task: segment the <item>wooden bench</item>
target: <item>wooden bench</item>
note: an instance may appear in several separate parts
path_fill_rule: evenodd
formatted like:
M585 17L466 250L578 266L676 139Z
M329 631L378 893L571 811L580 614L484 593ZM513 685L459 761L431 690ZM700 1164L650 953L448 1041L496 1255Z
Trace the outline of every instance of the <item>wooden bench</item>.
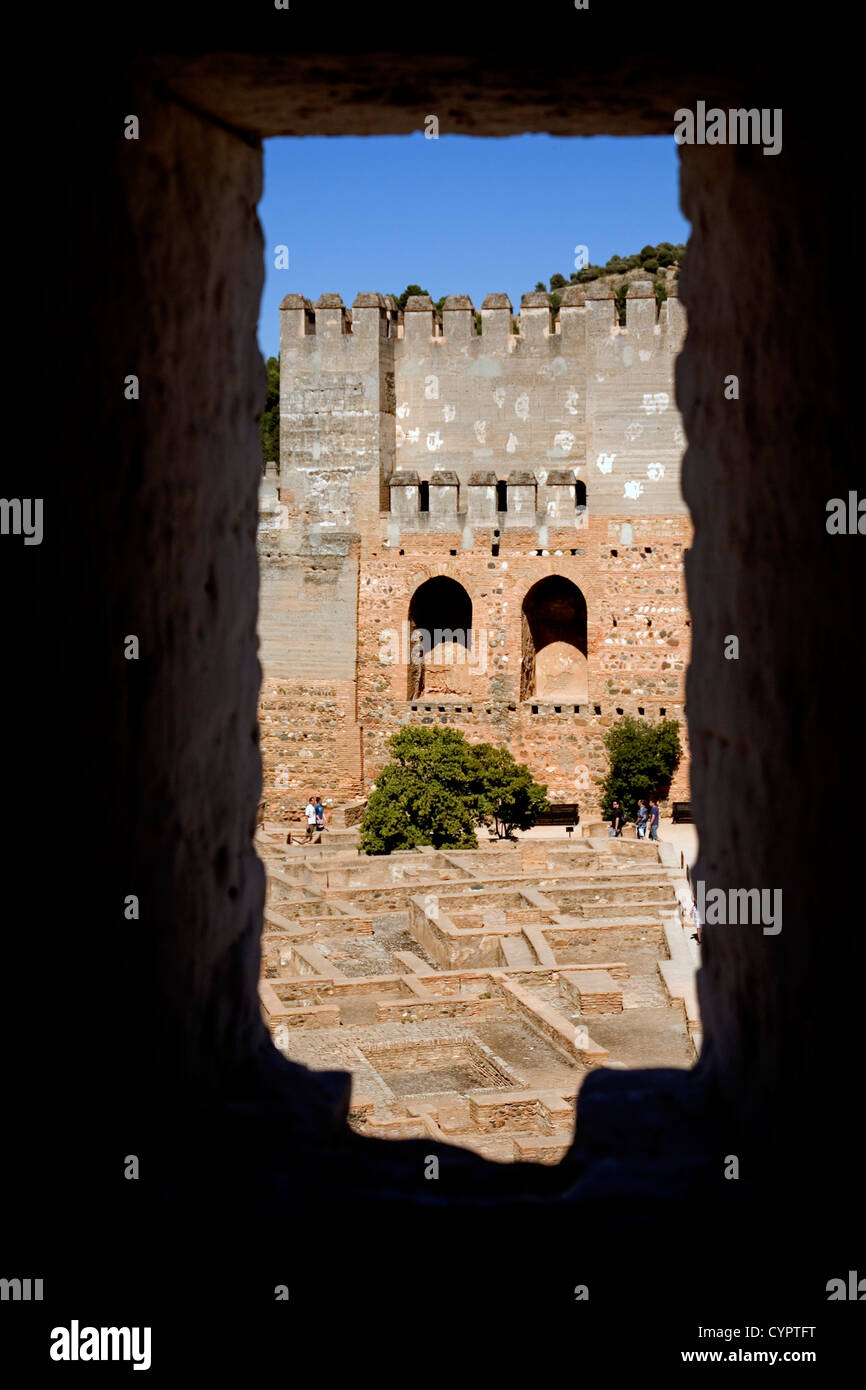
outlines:
M549 809L538 816L536 826L565 826L567 834L571 835L575 826L580 822L578 803L552 803Z

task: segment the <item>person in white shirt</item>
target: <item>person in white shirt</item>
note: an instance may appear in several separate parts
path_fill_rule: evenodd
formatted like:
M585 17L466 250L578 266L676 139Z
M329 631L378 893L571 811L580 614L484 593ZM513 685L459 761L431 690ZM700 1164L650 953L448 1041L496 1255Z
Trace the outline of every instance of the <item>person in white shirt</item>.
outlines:
M305 815L307 824L306 835L304 843L311 842L316 828L316 811L312 794L310 794L305 810Z

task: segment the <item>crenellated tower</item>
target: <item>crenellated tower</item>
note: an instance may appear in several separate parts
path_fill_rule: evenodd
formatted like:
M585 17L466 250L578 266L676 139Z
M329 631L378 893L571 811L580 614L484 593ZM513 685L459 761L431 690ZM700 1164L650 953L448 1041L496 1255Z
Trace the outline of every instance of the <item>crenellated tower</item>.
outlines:
M338 295L286 296L281 306L281 404L279 473L264 483L269 496L261 534L263 707L266 800L289 809L306 790L363 793L386 756L386 737L405 722L454 724L472 738L506 743L547 782L555 799L593 801L604 729L620 712L681 717L689 634L681 571L691 531L679 484L684 438L674 399L674 363L686 330L675 286L658 309L650 280L629 284L625 326L618 325L613 290L602 282L565 288L555 321L547 293L524 294L517 318L506 294L487 294L478 316L468 295L448 296L440 319L427 295L410 298L401 314L393 298L360 293L349 311ZM430 630L429 650L410 650L414 635ZM436 632L465 633L468 616L472 635L437 643ZM685 770L674 793L684 796Z

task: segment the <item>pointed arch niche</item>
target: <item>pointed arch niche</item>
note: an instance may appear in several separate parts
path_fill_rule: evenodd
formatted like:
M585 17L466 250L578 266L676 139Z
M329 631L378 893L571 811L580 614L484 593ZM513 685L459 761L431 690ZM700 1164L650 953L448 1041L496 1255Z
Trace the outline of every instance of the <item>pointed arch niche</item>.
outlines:
M584 595L573 582L562 576L553 575L540 580L525 595L522 612L521 700L535 699L553 703L584 704L588 702L587 611Z

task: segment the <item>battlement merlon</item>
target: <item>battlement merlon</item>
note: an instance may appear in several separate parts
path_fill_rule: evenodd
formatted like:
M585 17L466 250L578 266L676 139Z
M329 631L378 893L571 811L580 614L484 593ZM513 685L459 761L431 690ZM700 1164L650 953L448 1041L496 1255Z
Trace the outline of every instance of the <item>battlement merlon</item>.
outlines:
M570 284L561 291L558 319L554 320L550 295L540 291L524 293L516 320L510 299L503 292L485 295L480 313L480 334L476 328L476 312L470 295L447 295L440 320L430 295L411 296L401 312L392 296L359 291L349 311L337 293L322 294L314 303L299 293L286 294L280 306L281 342L319 338L390 339L398 352L423 353L433 343L444 349L475 347L489 355L512 353L525 345L531 350L547 343L560 355L582 354L588 344L621 332L653 341L669 352L678 353L685 335L685 318L675 282L667 287L667 299L657 306L652 280L636 279L628 283L625 327L618 326L614 291L608 282L592 281L586 287ZM315 351L315 344L307 342L308 351Z

